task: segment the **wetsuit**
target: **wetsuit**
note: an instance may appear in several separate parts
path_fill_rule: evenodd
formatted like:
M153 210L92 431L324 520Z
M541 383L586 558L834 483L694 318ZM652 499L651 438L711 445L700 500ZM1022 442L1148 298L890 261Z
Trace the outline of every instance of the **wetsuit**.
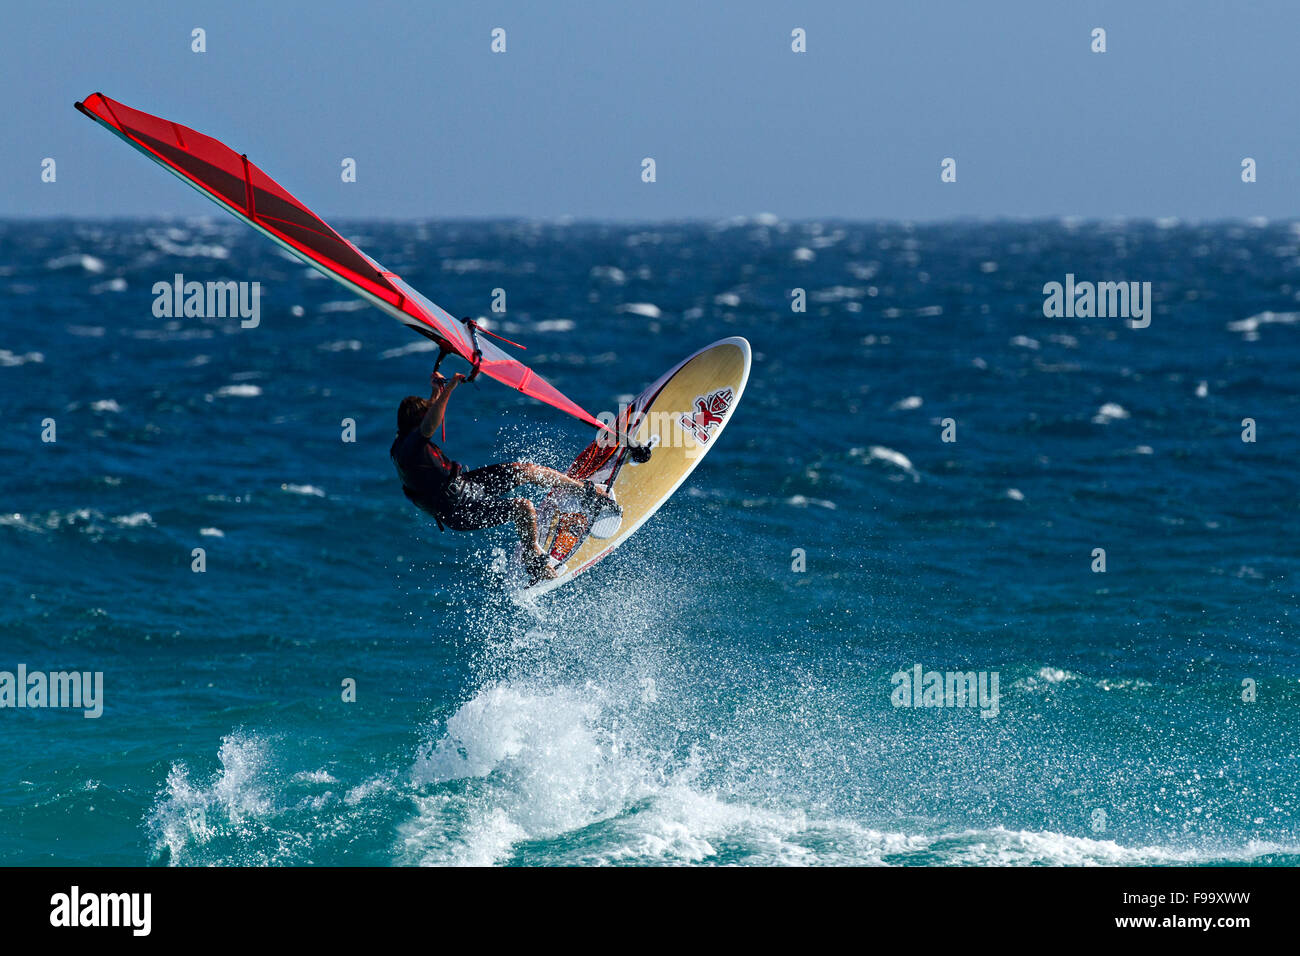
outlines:
M447 458L438 446L415 428L396 438L389 452L401 480L405 496L423 510L432 515L441 527L464 532L497 526L514 520L515 510L510 501L500 496L524 482L516 467L505 463L466 471L463 466Z

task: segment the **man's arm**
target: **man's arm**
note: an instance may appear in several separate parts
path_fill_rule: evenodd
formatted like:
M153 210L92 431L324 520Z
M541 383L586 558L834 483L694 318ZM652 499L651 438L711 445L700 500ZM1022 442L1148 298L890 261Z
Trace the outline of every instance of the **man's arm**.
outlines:
M431 403L420 425L421 434L427 439L442 425L445 415L445 409L452 392L467 378L462 374L457 372L449 382L439 373L435 372L431 377Z

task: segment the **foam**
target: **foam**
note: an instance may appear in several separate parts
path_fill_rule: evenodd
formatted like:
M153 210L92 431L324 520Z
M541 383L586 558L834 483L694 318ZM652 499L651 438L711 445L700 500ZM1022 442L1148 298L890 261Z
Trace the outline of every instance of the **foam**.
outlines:
M338 795L342 784L334 772L324 768L292 769L279 739L239 728L222 739L217 756L219 766L204 780L181 761L173 764L145 824L156 859L173 865L259 865L304 864L316 861L332 841L348 848L360 834L373 835L375 816L381 816L403 798L384 777L372 777Z

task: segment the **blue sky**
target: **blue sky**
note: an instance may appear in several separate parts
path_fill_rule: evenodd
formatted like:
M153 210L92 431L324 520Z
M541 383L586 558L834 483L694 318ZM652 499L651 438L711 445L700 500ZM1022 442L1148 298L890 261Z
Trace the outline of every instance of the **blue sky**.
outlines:
M1299 4L1292 2L1003 2L687 2L410 3L160 2L114 4L8 3L0 46L7 90L0 147L0 216L195 214L210 212L204 202L71 108L93 90L215 136L242 151L326 218L545 217L620 220L721 217L769 212L788 218L911 219L1048 216L1230 218L1300 214ZM338 176L343 156L357 159L358 182L344 185ZM1239 165L1247 155L1258 161L1258 183L1242 184ZM940 183L942 158L957 159L957 183ZM1090 52L1092 28L1106 28L1108 53ZM808 53L790 52L790 31L807 30ZM40 182L41 159L57 160L57 183ZM207 53L190 52L192 28L207 30ZM507 53L490 52L492 28L507 30ZM641 182L641 159L656 159L658 182Z

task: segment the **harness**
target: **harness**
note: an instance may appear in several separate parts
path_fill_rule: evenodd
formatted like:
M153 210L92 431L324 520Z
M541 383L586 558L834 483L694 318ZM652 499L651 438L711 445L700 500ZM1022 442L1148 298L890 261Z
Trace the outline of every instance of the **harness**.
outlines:
M464 466L447 458L441 448L432 445L438 458L446 467L449 477L434 493L426 495L417 494L406 483L406 476L395 454L392 459L397 467L404 496L422 511L434 517L440 531L445 531L446 527L434 506L443 505L449 508L453 506L455 498L459 496L461 478L465 471ZM429 451L429 443L425 441L421 454L426 456Z
M435 520L440 531L445 532L445 528L440 518L436 512L428 509L422 501L403 483L401 487L404 495L410 502L414 504L421 510L431 515Z

